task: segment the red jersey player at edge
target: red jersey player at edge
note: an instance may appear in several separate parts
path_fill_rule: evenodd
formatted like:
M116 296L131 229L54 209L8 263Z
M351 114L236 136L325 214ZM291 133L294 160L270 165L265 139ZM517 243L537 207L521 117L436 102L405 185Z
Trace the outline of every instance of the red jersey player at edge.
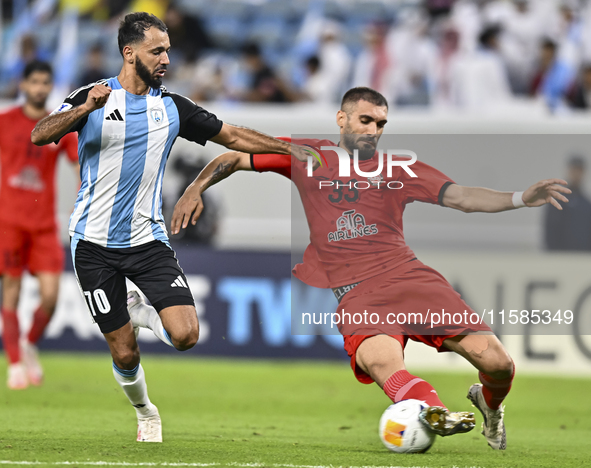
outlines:
M53 75L51 66L46 62L34 61L25 67L20 89L25 98L25 103L0 114L0 161L1 165L0 194L0 269L2 276L2 342L9 363L7 384L9 389L25 389L29 384L40 385L44 376L38 359L36 344L40 339L55 309L59 288L60 274L63 269L64 253L59 238L55 212L55 171L58 157L63 151L78 171L77 139L76 135L68 135L57 145L38 147L31 143L30 135L37 122L48 115L44 105L52 88ZM17 311L21 285L21 279L24 269L36 276L39 282L41 302L34 314L30 331L21 340Z
M315 177L307 177L305 164L292 165L289 157L228 152L211 161L177 203L172 218L173 235L197 219L203 209L201 195L204 190L238 170L274 171L292 179L298 188L311 231L311 243L304 255L304 262L293 271L297 277L311 286L332 288L340 301L339 309L392 311L394 303L399 311L436 309L472 311L438 272L421 263L406 244L402 232L402 214L406 204L416 200L436 204L468 212L500 212L523 206L535 207L550 203L559 210L570 190L559 184L567 184L561 179L542 180L521 193L500 192L484 188L459 186L439 171L419 161L411 167L417 178L412 178L398 166L391 179L403 181L405 190L385 190L379 186L339 196L330 190L331 198L318 189L318 179L333 180L338 164L334 151L324 151L329 164L313 173ZM480 384L472 385L467 396L484 415L483 433L492 449L505 450L506 440L502 402L510 390L514 374L514 363L496 335L484 324L453 330L443 329L432 335L417 334L417 329L401 327L403 334L377 330L372 333L363 333L364 326L341 328L354 373L361 383L376 382L393 402L409 399L424 400L430 407L421 412L421 421L435 433L443 436L472 430L475 418L469 413L452 413L447 410L430 384L405 370L403 351L408 338L422 342L440 351L453 351L467 359L479 372ZM375 149L386 124L388 105L382 94L368 88L353 88L344 95L337 119L341 135L339 145L351 155L353 148L360 148L360 170L367 172L376 168ZM348 249L337 248L336 235L330 240L337 217L352 210L362 213L368 224L375 223L375 241L367 242L366 236L349 239ZM327 140L297 140L296 144L307 144L317 149L335 144ZM347 187L349 181L342 181L341 186Z

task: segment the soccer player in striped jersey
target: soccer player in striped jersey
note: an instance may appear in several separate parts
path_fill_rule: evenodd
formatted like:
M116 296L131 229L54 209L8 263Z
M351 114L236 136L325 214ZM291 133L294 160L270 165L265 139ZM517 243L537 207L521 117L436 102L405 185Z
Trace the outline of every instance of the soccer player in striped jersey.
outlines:
M328 140L298 139L296 143L309 146L325 158L325 164L310 175L305 166L281 155L228 152L214 158L185 192L175 207L171 224L173 235L197 219L203 208L200 195L209 187L239 170L272 171L291 179L298 188L310 230L310 244L304 253L303 262L294 268L294 275L310 286L333 289L339 303L336 313L354 374L361 383L377 383L394 403L408 398L424 401L426 405L419 418L435 434L446 436L471 430L474 426L474 414L448 411L431 384L405 370L404 349L409 338L439 350L456 352L478 369L481 383L470 386L468 397L484 416L483 435L494 450L505 450L506 440L502 402L509 392L514 376L514 364L503 345L486 324L466 320L453 326L431 320L427 309L465 313L473 311L438 272L420 262L404 240L402 218L405 207L414 201L437 204L466 212L500 212L525 206L534 207L550 204L559 209L570 191L561 178L539 181L523 192L500 192L484 188L460 186L444 174L420 161L410 166L416 177L408 175L401 165L393 167L390 175L378 162L377 144L387 122L388 103L380 93L368 88L353 88L344 95L336 120L341 132L339 145ZM322 151L327 147L341 147L348 154L353 178L338 175L339 159L334 151ZM345 323L344 311L378 314L378 321ZM359 151L359 170L367 174L379 170L373 177L362 177L354 172L353 152ZM391 311L408 316L404 324L388 325ZM403 189L389 190L386 185L395 181L403 184ZM328 188L319 191L319 180Z
M227 124L183 96L169 92L161 84L168 67L170 44L166 26L161 20L147 13L131 13L120 24L118 40L123 66L118 76L82 87L68 96L60 107L37 125L31 134L32 143L43 145L57 141L69 132L78 132L82 183L70 221L71 251L76 274L92 317L106 338L113 360L113 374L138 414L138 441L162 442L161 421L157 408L149 400L134 327L149 327L163 341L181 351L192 348L199 338L199 326L193 298L185 276L169 244L161 208L161 191L165 165L175 139L179 137L204 145L210 140L235 150L251 153L291 153L293 145L252 130ZM136 291L127 295L126 278L134 282L150 301L152 306L145 304ZM304 150L294 147L294 154Z

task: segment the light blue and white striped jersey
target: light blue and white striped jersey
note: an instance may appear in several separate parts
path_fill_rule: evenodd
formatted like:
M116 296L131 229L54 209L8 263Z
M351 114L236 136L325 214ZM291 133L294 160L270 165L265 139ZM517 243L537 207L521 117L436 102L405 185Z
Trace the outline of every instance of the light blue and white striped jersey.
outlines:
M134 95L123 89L116 77L97 82L74 91L55 112L62 112L84 103L90 90L98 83L111 87L112 91L105 106L77 122L69 131L79 131L79 155L81 183L74 210L70 218L69 231L71 237L85 240L105 247L120 248L132 247L156 240L169 243L162 212L162 183L166 163L174 141L179 136L203 145L221 131L222 122L213 115L183 96L167 92L163 86L159 89L151 88L148 95Z

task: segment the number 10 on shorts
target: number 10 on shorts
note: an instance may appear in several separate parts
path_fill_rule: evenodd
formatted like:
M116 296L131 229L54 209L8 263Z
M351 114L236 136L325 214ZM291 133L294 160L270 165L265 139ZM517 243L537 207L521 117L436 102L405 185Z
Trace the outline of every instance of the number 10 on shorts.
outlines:
M92 292L88 291L83 291L86 301L91 312L92 316L96 316L96 313L94 305L98 308L99 312L103 314L107 314L111 310L111 306L105 293L103 289L97 289ZM94 297L94 304L93 303L93 299Z

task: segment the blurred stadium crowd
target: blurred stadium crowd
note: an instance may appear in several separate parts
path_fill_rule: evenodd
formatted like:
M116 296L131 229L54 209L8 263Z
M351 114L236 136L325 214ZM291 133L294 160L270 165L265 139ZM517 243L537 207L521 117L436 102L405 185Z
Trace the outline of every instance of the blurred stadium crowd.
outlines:
M349 86L366 85L381 91L393 106L485 110L521 101L541 102L551 113L568 113L591 108L591 3L587 0L298 0L2 0L2 51L0 96L16 98L18 80L26 63L35 58L53 61L58 89L65 91L117 73L120 67L117 39L118 17L129 11L150 11L166 21L172 43L171 66L165 85L198 101L247 102L294 102L335 103Z

